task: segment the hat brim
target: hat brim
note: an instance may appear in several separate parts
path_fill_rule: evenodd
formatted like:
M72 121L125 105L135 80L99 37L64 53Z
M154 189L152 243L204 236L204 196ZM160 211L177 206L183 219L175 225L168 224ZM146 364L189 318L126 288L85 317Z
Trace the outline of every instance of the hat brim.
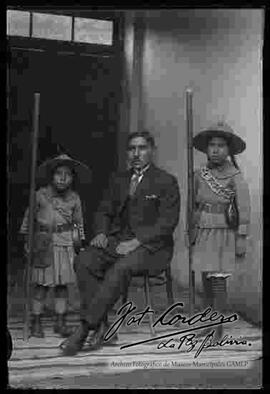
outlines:
M234 155L236 155L242 153L246 148L246 144L242 139L242 138L233 133L225 131L219 130L204 130L199 133L193 138L193 146L198 150L204 153L207 153L208 143L210 138L217 137L221 137L228 141L228 143L230 147L230 152Z
M38 167L36 176L39 180L43 179L47 179L55 168L61 165L62 166L66 166L73 170L76 174L80 183L90 183L91 181L91 177L92 173L89 167L82 163L78 161L72 159L68 160L65 160L56 158L44 162Z

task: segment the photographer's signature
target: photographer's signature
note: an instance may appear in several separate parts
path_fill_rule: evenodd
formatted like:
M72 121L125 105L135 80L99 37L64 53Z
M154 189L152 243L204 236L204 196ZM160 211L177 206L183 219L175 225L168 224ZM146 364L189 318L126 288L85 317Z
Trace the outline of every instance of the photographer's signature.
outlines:
M157 347L159 349L167 348L180 350L184 346L188 347L185 351L190 352L197 349L196 354L195 352L194 358L197 358L203 350L208 348L215 347L222 347L228 345L245 345L245 346L249 345L246 340L242 339L237 339L230 337L229 339L228 335L224 335L222 339L218 340L214 340L215 330L213 330L205 336L201 343L198 338L197 340L196 334L189 334L182 336L178 338L170 339L167 341L161 341Z
M228 335L224 335L222 339L214 340L216 329L221 326L232 323L239 319L236 313L226 316L216 311L213 311L211 307L206 308L205 310L190 317L185 316L179 313L176 313L176 309L185 305L181 302L177 302L171 306L157 318L152 327L161 326L174 326L178 323L191 327L186 329L182 329L163 335L153 337L121 346L120 349L137 346L147 342L160 341L157 347L159 349L180 349L186 347L187 352L196 351L194 358L197 358L204 349L215 347L221 347L229 345L241 345L248 346L252 345L243 339L228 338ZM105 342L109 340L119 330L123 323L129 326L135 324L139 326L146 315L150 313L154 314L154 311L147 306L143 312L132 313L137 309L130 300L120 308L116 314L121 316L110 326L104 337ZM197 337L195 331L205 330L208 329L207 335L203 339L201 343Z

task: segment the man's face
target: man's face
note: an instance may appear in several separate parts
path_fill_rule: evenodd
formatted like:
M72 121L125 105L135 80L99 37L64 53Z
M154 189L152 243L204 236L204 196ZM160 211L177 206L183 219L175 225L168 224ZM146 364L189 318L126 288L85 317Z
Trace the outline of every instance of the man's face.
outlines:
M153 153L153 149L150 143L147 142L145 138L141 137L133 137L129 142L128 148L127 150L128 158L128 162L131 167L131 168L139 170L143 169L145 166L152 162Z

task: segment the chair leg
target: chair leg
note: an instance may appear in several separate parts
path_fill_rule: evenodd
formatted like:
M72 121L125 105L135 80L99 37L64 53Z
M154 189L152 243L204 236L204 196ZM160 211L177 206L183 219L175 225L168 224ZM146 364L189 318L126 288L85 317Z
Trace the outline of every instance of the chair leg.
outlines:
M165 273L166 271L166 290L167 294L168 306L170 306L174 304L173 290L172 286L172 282L171 271L170 267L167 267Z
M152 309L151 306L150 295L150 291L149 276L147 272L144 276L144 287L145 293L146 305L150 307L150 309ZM149 313L149 326L151 335L153 336L155 335L155 331L153 327L153 317L152 313Z
M194 307L195 304L195 300L196 302L195 295L195 271L192 271L192 301Z
M127 301L128 295L128 290L127 288L124 294L122 294L122 302L123 306Z
M196 300L195 283L195 273L192 269L191 276L191 283L189 283L189 314L190 316L193 315L194 311L195 310L197 309L196 304Z

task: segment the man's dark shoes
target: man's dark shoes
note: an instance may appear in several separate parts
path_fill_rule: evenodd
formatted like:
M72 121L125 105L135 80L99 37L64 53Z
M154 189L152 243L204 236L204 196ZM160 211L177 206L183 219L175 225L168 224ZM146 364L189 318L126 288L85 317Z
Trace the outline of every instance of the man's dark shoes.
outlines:
M64 356L72 356L79 352L83 347L89 331L89 326L88 328L86 324L81 323L74 333L63 342L60 345L60 349L61 349Z
M85 343L87 350L95 350L107 344L111 344L117 341L118 340L118 336L116 335L109 340L107 341L104 340L104 336L108 330L109 326L103 322L99 325L99 326L94 332L89 335Z

